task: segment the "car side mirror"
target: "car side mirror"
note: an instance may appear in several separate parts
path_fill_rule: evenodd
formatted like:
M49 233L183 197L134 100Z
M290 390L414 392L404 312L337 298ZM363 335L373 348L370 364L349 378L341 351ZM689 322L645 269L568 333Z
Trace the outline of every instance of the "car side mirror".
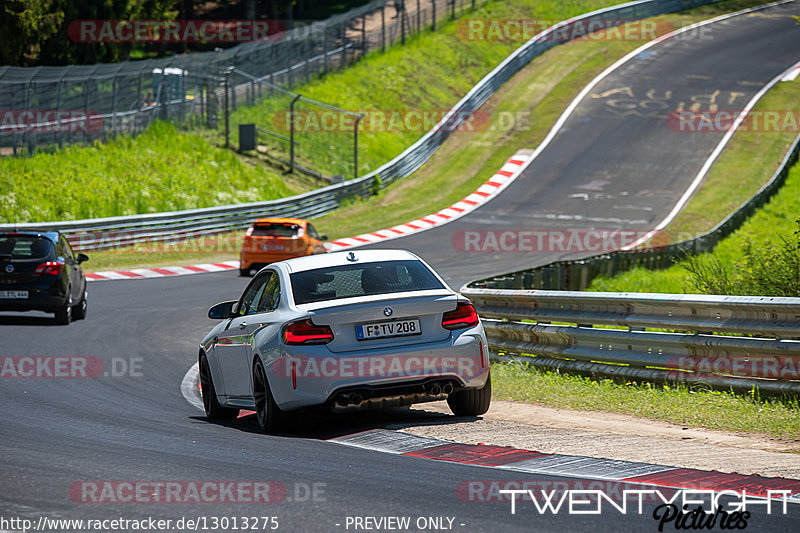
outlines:
M211 307L208 312L208 316L210 319L219 320L230 318L233 316L233 309L237 302L238 301L228 301L219 303Z
M326 235L321 235L319 240L326 241L328 240L328 236Z
M89 260L89 256L83 253L79 253L76 258L77 262L80 263L84 262L88 260Z

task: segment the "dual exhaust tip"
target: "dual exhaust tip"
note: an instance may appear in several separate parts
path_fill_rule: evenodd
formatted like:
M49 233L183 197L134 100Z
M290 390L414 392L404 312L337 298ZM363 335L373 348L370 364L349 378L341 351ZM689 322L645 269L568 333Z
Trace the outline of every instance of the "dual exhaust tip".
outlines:
M451 394L454 390L452 383L448 381L445 382L440 384L441 383L434 382L429 384L425 386L426 391L429 395L436 396L443 394L447 395Z

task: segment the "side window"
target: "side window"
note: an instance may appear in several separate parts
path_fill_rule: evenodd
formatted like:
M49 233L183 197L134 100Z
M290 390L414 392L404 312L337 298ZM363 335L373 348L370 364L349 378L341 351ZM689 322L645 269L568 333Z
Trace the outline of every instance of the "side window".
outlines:
M63 250L63 256L69 260L74 260L75 258L74 254L69 243L63 235L59 237L59 241Z
M56 246L56 255L63 258L69 262L72 258L68 253L65 247L65 242L63 236L62 236L57 239Z
M318 240L320 239L319 235L313 225L309 223L307 223L307 231L309 236L314 239Z
M250 315L258 313L258 305L265 288L268 280L271 273L267 272L256 277L251 283L246 290L240 301L238 308L238 315L241 316Z
M257 309L258 313L269 312L276 309L280 300L280 286L279 277L276 273L271 273L269 279L266 283L265 288L261 296Z

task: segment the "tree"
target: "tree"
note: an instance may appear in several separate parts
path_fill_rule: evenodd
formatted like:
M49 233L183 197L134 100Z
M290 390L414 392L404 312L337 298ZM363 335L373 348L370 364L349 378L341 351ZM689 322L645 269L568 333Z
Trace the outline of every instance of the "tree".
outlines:
M57 8L57 0L6 0L0 8L0 59L0 64L25 66L37 62L43 43L55 33L63 23L65 14L63 10Z

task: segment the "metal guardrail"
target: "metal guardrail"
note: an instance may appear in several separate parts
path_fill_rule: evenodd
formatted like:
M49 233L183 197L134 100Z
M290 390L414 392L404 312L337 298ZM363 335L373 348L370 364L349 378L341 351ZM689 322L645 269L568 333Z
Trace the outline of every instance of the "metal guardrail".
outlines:
M800 394L800 298L616 293L594 293L555 291L527 291L463 288L461 293L471 299L483 319L492 352L515 354L517 359L542 368L631 380L682 383L750 392L754 387L767 394ZM550 322L566 323L572 325L555 325Z
M264 202L145 215L137 215L66 222L12 224L0 225L0 230L18 229L56 229L65 231L79 250L101 250L145 240L170 239L222 232L244 227L255 218L273 215L313 218L336 209L343 199L368 195L376 176L383 187L414 172L424 164L449 136L461 124L517 72L535 58L565 40L554 35L580 35L581 31L571 31L595 20L635 20L715 2L716 0L639 0L585 14L558 24L542 32L510 54L506 59L472 88L445 116L439 124L390 162L361 177L297 196ZM114 235L123 235L115 245Z

